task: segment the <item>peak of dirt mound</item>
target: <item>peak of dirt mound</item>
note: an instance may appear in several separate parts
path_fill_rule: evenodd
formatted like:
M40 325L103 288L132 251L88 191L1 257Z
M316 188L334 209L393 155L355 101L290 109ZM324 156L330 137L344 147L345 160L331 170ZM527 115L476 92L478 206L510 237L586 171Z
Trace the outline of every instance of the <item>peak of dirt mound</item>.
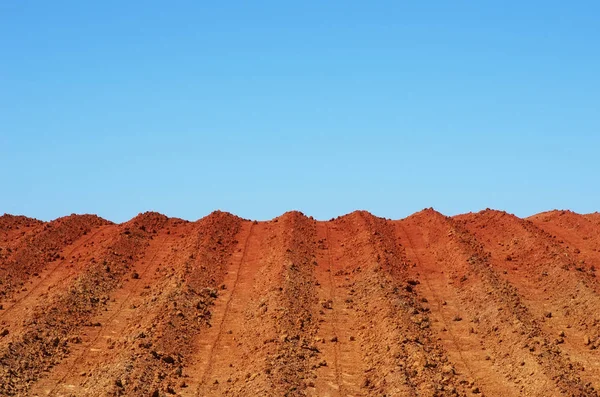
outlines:
M46 222L10 214L0 217L0 396L246 396L250 395L283 396L598 396L600 369L600 284L596 275L600 262L600 215L582 215L567 211L551 211L524 219L493 209L448 218L430 207L401 220L388 220L360 210L322 222L295 210L265 222L250 221L218 210L192 223L151 211L118 225L93 215L73 215Z
M443 214L436 210L432 208L427 208L413 214L406 218L407 219L423 221L439 221L443 222L447 217Z
M147 229L151 230L163 227L167 222L169 218L162 214L155 212L150 211L139 214L127 222L123 223L124 226L129 227L140 229Z
M15 228L24 227L30 227L42 224L43 222L39 220L20 215L3 214L5 215L0 216L0 230L10 230Z
M275 222L273 223L282 222L293 222L301 220L308 220L309 218L303 213L299 211L294 210L292 211L288 211L281 215L270 220L269 222Z
M245 220L242 218L238 217L238 216L226 211L216 210L207 215L207 218L214 219L228 219Z
M103 225L112 224L113 222L109 221L98 216L93 214L73 214L63 217L57 218L56 220L49 222L58 224L65 223L67 224L72 223L78 223L83 225L92 226L99 226Z

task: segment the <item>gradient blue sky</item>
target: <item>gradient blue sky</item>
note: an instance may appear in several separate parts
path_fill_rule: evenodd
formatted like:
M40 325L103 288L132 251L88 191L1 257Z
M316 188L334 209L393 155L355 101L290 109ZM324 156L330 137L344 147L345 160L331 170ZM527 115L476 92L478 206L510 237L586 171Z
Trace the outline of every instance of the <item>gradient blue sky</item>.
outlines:
M93 213L120 222L148 209L193 220L220 208L248 218L267 219L296 208L321 220L363 208L379 216L401 218L430 205L449 215L492 207L525 216L552 208L569 208L582 213L600 210L600 1L441 1L437 2L363 1L256 1L216 2L194 1L1 1L0 6L0 212L24 214L46 220L73 213Z

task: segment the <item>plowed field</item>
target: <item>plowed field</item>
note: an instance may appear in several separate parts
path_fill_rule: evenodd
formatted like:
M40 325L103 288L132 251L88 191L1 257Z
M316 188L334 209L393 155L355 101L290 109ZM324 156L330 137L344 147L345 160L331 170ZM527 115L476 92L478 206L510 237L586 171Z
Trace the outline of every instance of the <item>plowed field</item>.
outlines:
M448 217L429 208L401 220L389 220L358 211L326 222L292 211L272 220L256 222L218 211L193 223L148 212L119 225L91 215L73 215L48 222L10 215L0 216L0 396L545 396L597 396L600 389L600 281L596 275L600 262L600 215L553 211L522 219L504 212L490 210Z

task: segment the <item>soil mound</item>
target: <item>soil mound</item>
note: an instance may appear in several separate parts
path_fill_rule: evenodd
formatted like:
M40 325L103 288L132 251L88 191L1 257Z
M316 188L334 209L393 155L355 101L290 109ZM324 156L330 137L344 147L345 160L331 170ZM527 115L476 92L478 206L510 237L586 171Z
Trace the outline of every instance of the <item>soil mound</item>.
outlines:
M495 209L449 217L430 208L400 220L387 220L361 210L323 222L293 210L269 221L250 221L220 210L192 222L149 211L117 225L93 215L73 215L47 222L6 214L0 217L0 395L13 396L473 396L597 396L600 385L600 287L596 274L600 264L600 217L596 214L581 215L568 211L551 211L523 219Z

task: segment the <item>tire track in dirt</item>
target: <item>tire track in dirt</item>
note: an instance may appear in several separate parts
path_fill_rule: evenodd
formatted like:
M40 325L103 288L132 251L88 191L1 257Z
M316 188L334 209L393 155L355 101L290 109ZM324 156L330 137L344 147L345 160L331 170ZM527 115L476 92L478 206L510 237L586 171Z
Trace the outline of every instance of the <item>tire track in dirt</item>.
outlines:
M175 239L167 235L159 235L153 238L143 257L148 258L147 263L142 259L135 262L131 270L132 279L124 282L122 286L110 295L111 303L107 306L105 311L101 312L91 319L91 323L100 324L100 326L90 328L82 342L75 347L70 355L50 372L50 379L39 381L31 391L31 395L40 395L59 396L79 393L80 382L89 371L93 371L96 366L101 365L102 357L106 350L112 350L126 326L135 309L124 307L137 296L149 285L147 278L152 276L170 253L166 246Z
M316 237L315 222L296 212L289 212L269 222L257 222L249 239L245 257L240 269L239 279L231 300L230 308L223 322L220 341L214 347L210 367L197 391L197 395L233 395L302 396L313 386L311 367L315 370L319 360L319 353L314 343L316 332L315 316L312 310L318 305L315 293L314 267L316 262L315 241ZM202 333L199 343L210 346L216 335L212 336ZM225 306L223 302L215 306L215 318ZM226 282L226 291L232 287Z
M318 287L317 294L320 304L319 313L322 317L319 321L316 342L321 353L328 365L317 368L316 372L315 388L312 394L316 396L336 396L347 395L342 383L340 346L344 339L339 327L338 312L341 305L336 293L336 286L333 277L334 269L332 263L331 245L328 224L320 221L317 225L317 237L318 241L317 254L317 264L315 272Z
M333 276L332 254L329 246L327 248L327 258L328 276L330 295L330 300L332 301L332 305L336 305L338 299L336 295L336 285ZM339 362L341 357L339 344L335 343L334 355L335 377L336 383L340 392L344 392L342 385L340 366ZM339 339L338 336L340 333L338 325L339 323L337 312L332 312L332 329L334 337ZM329 228L325 222L325 241L329 245L330 238Z
M334 276L343 291L345 318L349 323L348 352L354 357L348 357L349 373L353 375L347 378L355 396L376 396L389 394L399 396L417 396L417 391L408 374L406 360L410 358L404 342L409 343L409 334L398 328L396 316L403 316L393 302L389 302L387 294L393 290L390 280L380 267L381 258L373 240L371 226L366 214L358 211L339 218L332 222L331 230L332 243L336 248L335 262L339 268L335 271Z
M448 353L431 328L431 322L429 302L418 292L419 281L410 276L404 248L398 242L393 222L361 211L357 216L364 231L362 235L368 249L371 265L368 271L363 271L364 278L361 282L366 292L367 309L371 317L380 320L374 325L383 329L375 334L380 338L369 338L372 345L368 350L380 353L369 358L374 373L368 376L373 385L369 388L369 395L378 395L383 394L417 396L452 396L458 394L462 395L471 390L479 393L478 386L474 380L469 381L464 374L457 372L448 357Z
M415 280L423 281L427 291L421 291L421 295L434 304L430 305L431 315L435 319L432 323L432 327L447 351L450 360L454 365L456 372L465 374L479 386L484 393L492 395L519 395L519 389L494 376L496 372L490 360L486 360L486 354L482 351L480 338L475 334L465 322L449 320L452 317L461 312L461 305L459 299L452 286L447 274L447 269L457 266L451 263L443 267L428 255L427 249L428 243L421 241L415 234L411 237L407 229L401 221L395 221L394 225L401 244L405 249L407 257L415 266L409 266L409 272L413 274Z
M222 340L227 317L231 309L233 299L241 277L240 273L244 270L243 266L247 264L248 249L255 224L252 222L247 222L242 227L242 234L246 236L238 259L234 253L232 260L236 264L234 269L229 269L222 283L226 288L218 296L215 303L215 308L212 313L211 319L216 325L202 333L197 356L199 359L196 364L187 369L191 384L181 395L191 395L187 393L192 391L194 396L201 396L203 391L207 386L208 378L213 370L215 359L215 354ZM244 272L243 277L251 277L251 275ZM244 279L241 283L248 283Z
M183 392L183 396L264 395L278 395L272 378L277 368L272 358L277 352L282 339L278 335L275 323L277 318L285 312L285 306L281 298L283 288L281 283L282 271L286 263L284 237L288 218L284 215L271 221L265 222L246 222L240 235L248 234L243 249L231 258L231 266L228 270L212 311L212 323L221 325L207 329L198 336L195 356L200 360L188 377L192 385ZM225 314L228 301L229 306Z
M338 389L333 388L333 395L348 396L360 396L365 394L361 389L365 367L361 368L363 357L360 346L356 339L356 334L362 325L351 305L353 292L349 280L346 280L346 269L347 263L344 253L339 251L342 237L336 225L329 222L324 222L317 226L317 236L320 246L318 252L317 281L327 288L321 288L323 297L319 299L319 315L324 318L319 319L319 329L330 335L319 335L326 345L317 344L322 351L326 362L333 362L335 367L329 370L329 365L322 367L316 372L317 376L315 395L320 396L331 389L330 381L332 377ZM333 375L321 380L322 373L326 371L333 372ZM327 263L326 267L320 264Z
M187 372L194 366L195 353L194 342L209 327L218 287L223 282L235 251L242 252L246 230L241 230L244 223L242 219L227 213L216 211L191 225L195 237L195 243L185 242L180 243L169 267L159 282L161 293L151 293L141 305L153 314L149 316L139 316L140 326L131 328L130 333L135 333L139 344L128 360L123 361L124 367L132 369L116 374L115 378L122 380L125 386L114 391L134 396L141 394L156 394L162 391L168 394L177 393L194 392L187 381L196 382ZM181 236L184 242L189 233L182 229Z

